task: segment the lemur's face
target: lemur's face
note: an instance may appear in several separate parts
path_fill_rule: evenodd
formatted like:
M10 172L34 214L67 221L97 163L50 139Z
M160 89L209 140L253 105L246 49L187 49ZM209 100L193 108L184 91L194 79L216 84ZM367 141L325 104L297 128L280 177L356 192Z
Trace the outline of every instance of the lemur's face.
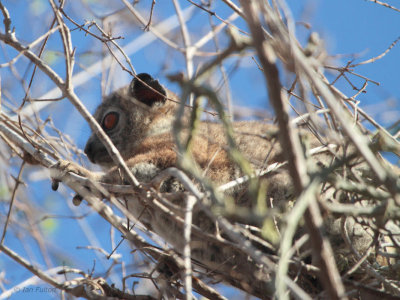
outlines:
M159 83L148 74L143 73L138 75L132 80L131 84L113 93L104 99L102 104L96 110L94 117L109 137L125 159L129 158L134 149L146 135L151 124L156 115L162 113L163 109L166 103L166 91ZM112 164L112 160L102 142L98 139L96 135L92 134L87 142L84 150L86 154L91 162L105 166Z

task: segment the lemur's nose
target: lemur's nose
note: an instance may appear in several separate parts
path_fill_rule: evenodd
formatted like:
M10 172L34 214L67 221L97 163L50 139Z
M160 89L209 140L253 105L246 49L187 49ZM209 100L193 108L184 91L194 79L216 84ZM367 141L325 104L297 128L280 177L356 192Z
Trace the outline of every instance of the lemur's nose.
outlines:
M89 140L86 145L84 151L84 152L92 163L94 163L93 158L94 153L93 148L94 150L93 143L89 141L91 140Z

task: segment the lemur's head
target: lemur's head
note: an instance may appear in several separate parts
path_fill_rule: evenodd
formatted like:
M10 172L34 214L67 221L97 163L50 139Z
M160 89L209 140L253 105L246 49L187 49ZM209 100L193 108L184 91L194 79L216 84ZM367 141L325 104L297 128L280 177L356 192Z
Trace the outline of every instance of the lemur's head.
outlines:
M159 134L171 130L176 103L166 98L176 98L172 93L162 87L159 82L146 73L141 73L136 76L129 85L118 90L103 99L102 103L96 110L94 117L108 135L125 160L133 156L143 139L151 135ZM104 166L108 166L112 165L112 160L102 142L92 133L85 147L85 152L91 162Z

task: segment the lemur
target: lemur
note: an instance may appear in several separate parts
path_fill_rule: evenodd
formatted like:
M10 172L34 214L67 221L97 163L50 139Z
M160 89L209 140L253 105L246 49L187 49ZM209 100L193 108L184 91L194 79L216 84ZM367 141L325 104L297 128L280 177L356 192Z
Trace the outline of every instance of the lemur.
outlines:
M130 84L105 97L94 113L94 117L119 151L133 175L141 182L149 183L161 172L172 167L179 167L179 152L175 143L173 131L174 122L180 101L176 95L165 88L147 73L137 74ZM216 122L201 121L193 138L191 154L204 176L216 186L230 182L243 175L240 169L231 159L223 126ZM261 271L255 262L239 251L218 242L218 239L211 241L203 241L192 237L192 257L208 267L232 273L232 282L242 282L238 285L248 285L253 294L259 295L263 293L263 287L270 279L269 274ZM235 141L238 149L249 162L254 170L261 170L274 163L284 163L285 159L284 151L277 139L279 132L275 125L252 121L232 122ZM124 176L114 164L105 147L96 134L92 134L86 144L84 151L91 162L102 166L105 171L101 173L91 172L73 163L58 163L58 169L62 164L68 172L73 172L86 177L92 181L115 184L126 184ZM127 201L128 209L150 229L157 233L173 246L179 252L183 250L182 225L171 224L171 220L162 213L151 209L146 209L146 205L133 196ZM273 201L277 206L286 204L292 200L292 182L287 170L285 166L262 176L261 184L266 185L266 203ZM248 199L247 184L242 184L227 192L239 207L254 207L255 199ZM219 226L202 213L201 209L194 209L193 224L208 233L215 235ZM352 226L355 247L362 248L371 243L372 237L367 234L353 222ZM175 179L167 178L158 188L159 192L179 195L185 189ZM329 151L315 156L317 164L327 167L332 161L333 155ZM321 146L321 142L310 133L299 129L300 134L307 137L310 148ZM186 109L182 122L188 124L190 109ZM183 200L178 195L173 202L179 206L183 206ZM331 232L336 231L336 236L340 236L338 226L329 228ZM182 131L181 136L185 137L190 133ZM176 211L177 215L183 216L183 211ZM60 176L55 172L53 178ZM218 233L225 239L223 232Z

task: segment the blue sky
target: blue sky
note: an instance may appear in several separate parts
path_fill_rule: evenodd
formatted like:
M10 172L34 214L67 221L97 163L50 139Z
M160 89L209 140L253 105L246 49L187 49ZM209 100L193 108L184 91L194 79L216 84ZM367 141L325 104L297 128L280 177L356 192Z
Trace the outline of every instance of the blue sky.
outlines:
M400 13L364 0L338 0L306 1L292 0L286 2L292 11L295 20L311 24L311 30L318 32L324 41L329 54L341 54L332 62L338 66L343 66L357 55L355 63L374 57L385 51L390 44L400 36ZM379 86L370 83L365 94L359 97L360 105L385 126L389 126L400 119L400 88L398 71L400 67L400 49L398 44L385 57L371 64L359 67L354 71L380 83ZM102 276L111 262L98 257L90 250L77 249L76 247L88 245L87 235L81 233L86 224L79 226L77 220L58 218L42 228L49 240L55 241L50 251L54 265L67 265L83 267L87 270L91 270L96 259L96 274ZM38 208L38 215L54 214L71 216L73 211L76 215L89 214L85 221L95 230L94 234L102 247L107 251L111 250L109 239L109 226L85 205L71 210L71 203L66 203L65 196L71 198L72 192L56 193L51 191L49 179L44 178L37 181L26 190L27 194L33 198ZM235 104L270 111L262 74L258 71L250 57L241 60L239 71L232 73L231 84ZM179 54L170 56L169 49L162 43L155 41L130 58L137 72L146 72L160 76L160 81L179 93L178 88L168 82L165 75L180 71L185 72L184 57ZM7 1L6 5L10 12L17 35L22 41L32 41L41 34L40 30L45 23L48 28L52 16L48 14L48 2L35 0L28 5L26 1ZM67 101L67 99L50 106L40 114L43 119L51 115L57 127L66 132L76 143L82 149L90 132L88 126ZM97 75L86 84L77 88L76 92L92 112L100 101L101 95L100 82L101 76ZM6 238L6 245L25 257L33 257L35 262L42 266L44 262L40 255L34 241L28 237L23 237L24 242L32 245L33 253L29 253L20 240L14 239L12 228ZM0 253L0 271L5 269L7 278L13 285L29 278L31 274ZM89 55L85 56L82 50L96 42L77 30L72 35L78 58L89 65L95 59ZM3 88L7 88L4 98L10 95L18 104L24 92L13 82L13 78L8 70L0 69ZM162 20L174 14L173 6L168 0L157 1L155 13L156 20ZM48 81L41 81L39 76L31 93L37 96L43 95L53 87ZM192 30L198 29L204 34L207 30L203 30L204 13L199 12L189 24ZM129 76L121 72L115 78L112 86L116 87L129 83ZM297 24L296 30L300 41L304 43L311 31ZM132 29L126 33L126 39L119 42L124 46L143 32ZM28 294L31 299L54 299L52 293L33 292ZM63 60L52 57L49 51L47 59L54 59L53 66L58 72L63 73ZM76 7L70 12L81 23L94 17L89 14L80 16ZM26 68L27 62L22 60L17 66L22 74L27 69L25 77L29 80L32 68ZM215 9L221 17L226 17L231 13L221 2ZM343 79L337 85L349 95L356 94ZM125 257L131 256L129 246L125 242L118 251ZM358 78L349 76L354 85L360 88L364 82ZM26 293L20 292L13 295L11 299L26 299ZM235 68L235 60L230 60L226 65L227 71ZM49 41L49 49L57 49L57 39ZM4 52L0 48L0 64L5 62ZM146 2L140 5L148 11L150 5ZM182 8L188 6L188 2L180 0ZM202 34L197 34L191 38L195 42ZM7 48L7 54L12 57L14 52ZM33 10L37 11L37 17L30 16ZM6 207L1 207L1 214L6 213ZM77 63L76 72L83 69ZM121 7L120 2L116 1L115 7ZM92 4L96 1L87 1Z

